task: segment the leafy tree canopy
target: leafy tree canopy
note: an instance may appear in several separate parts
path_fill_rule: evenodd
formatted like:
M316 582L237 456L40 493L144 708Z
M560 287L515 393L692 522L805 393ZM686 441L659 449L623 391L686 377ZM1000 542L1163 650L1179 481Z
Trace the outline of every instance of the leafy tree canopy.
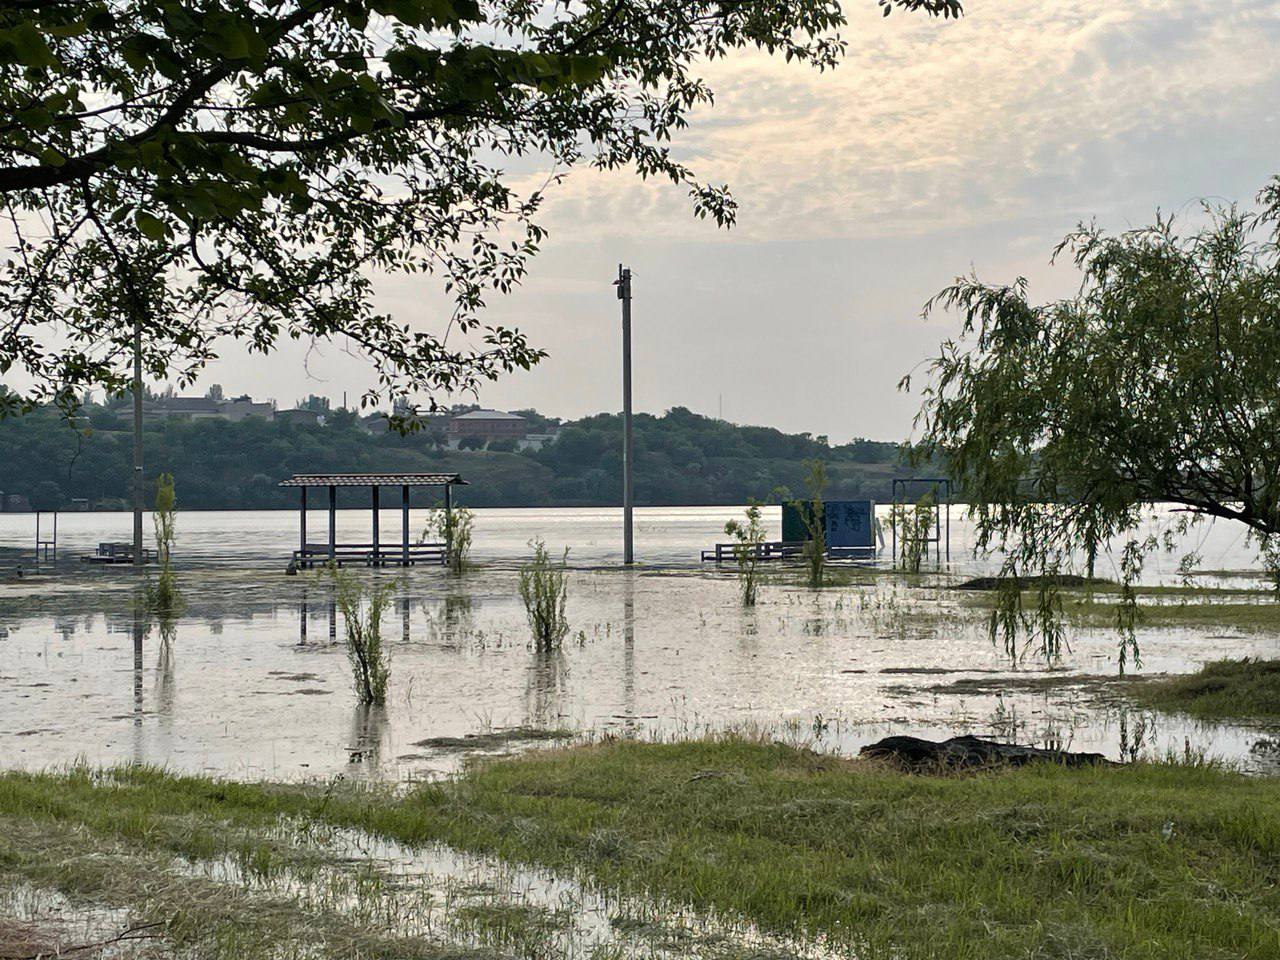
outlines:
M1148 227L1110 236L1094 225L1080 226L1054 252L1069 255L1083 277L1076 296L1047 304L1030 303L1025 279L1008 286L986 285L973 276L958 279L925 308L956 311L964 322L962 339L947 342L931 365L919 424L923 451L944 456L973 507L980 547L1004 550L1005 574L1091 572L1100 551L1117 542L1129 610L1120 623L1125 639L1120 656L1134 652L1131 585L1145 556L1162 544L1137 535L1147 504L1174 503L1184 511L1182 527L1211 517L1239 521L1248 528L1274 572L1280 535L1280 190L1279 177L1260 195L1260 213L1204 205L1202 227L1183 234L1164 216ZM1051 579L1045 579L1037 611L1025 618L1013 589L992 620L1012 649L1014 632L1024 625L1054 654L1062 641Z
M713 94L698 70L708 61L750 46L826 69L839 60L844 20L838 0L144 0L11 0L0 7L0 191L14 238L12 255L0 268L0 373L33 386L6 397L4 413L53 398L69 408L83 386L126 387L133 326L140 326L148 375L187 382L227 337L268 352L283 339L342 338L367 355L378 377L367 401L466 389L541 358L520 332L477 319L487 293L517 284L544 235L535 221L542 191L520 196L505 182L502 162L533 156L560 174L581 161L668 179L689 189L697 215L728 225L735 211L726 189L702 183L671 151L670 139ZM456 305L448 326L461 336L425 332L374 311L370 276L386 271L434 273ZM881 6L958 16L958 0L878 0Z

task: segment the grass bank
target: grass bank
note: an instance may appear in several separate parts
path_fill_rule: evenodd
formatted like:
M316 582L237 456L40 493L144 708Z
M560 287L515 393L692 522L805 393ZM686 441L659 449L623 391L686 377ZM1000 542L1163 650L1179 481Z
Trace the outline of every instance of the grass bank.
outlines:
M1138 702L1166 711L1176 711L1207 719L1280 718L1280 660L1264 660L1243 658L1221 660L1207 663L1196 673L1146 681L1128 686L1125 692Z
M334 791L221 783L139 770L100 775L0 776L0 869L66 891L104 895L100 859L66 855L122 843L152 859L222 856L264 872L292 856L268 831L281 819L352 827L409 843L433 841L577 873L618 891L685 903L756 922L767 929L816 936L857 949L860 957L985 959L1018 957L1243 958L1280 956L1280 783L1201 767L1150 765L1081 771L1044 767L967 777L931 778L752 741L720 740L660 745L619 742L531 754L475 768L457 782L424 786L404 795L345 787ZM364 940L360 949L403 949L403 942ZM334 929L334 942L353 943L356 934Z

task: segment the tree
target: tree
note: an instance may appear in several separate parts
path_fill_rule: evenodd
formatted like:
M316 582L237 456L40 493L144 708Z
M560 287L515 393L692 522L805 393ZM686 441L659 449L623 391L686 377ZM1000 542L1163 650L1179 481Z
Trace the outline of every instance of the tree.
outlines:
M964 322L961 341L948 341L932 364L919 419L923 452L944 455L974 512L979 547L1005 550L1004 575L1028 573L1046 574L1035 614L1023 616L1017 589L1007 590L992 622L1012 651L1017 627L1026 627L1054 655L1062 639L1052 575L1081 570L1091 575L1100 552L1119 540L1123 597L1121 670L1127 654L1135 654L1133 585L1145 556L1162 544L1137 534L1147 504L1169 502L1182 510L1180 528L1214 517L1244 523L1274 575L1280 570L1280 185L1278 177L1260 194L1261 213L1204 205L1205 225L1184 235L1164 216L1151 226L1112 236L1091 225L1078 227L1054 252L1069 255L1083 277L1074 297L1041 305L1030 303L1025 279L1008 286L988 286L973 276L960 278L925 307L957 311Z
M306 410L318 413L328 413L330 410L330 401L328 397L311 394L304 400L300 400L297 405L298 409Z
M61 508L65 500L63 492L58 483L48 480L43 480L35 483L30 499L33 508L37 510L44 510L55 511Z
M726 189L701 183L667 145L694 108L712 99L698 67L739 48L755 47L824 68L836 64L844 45L835 32L845 22L837 0L585 0L548 5L521 0L106 0L20 0L0 7L0 193L15 237L13 257L0 269L0 307L9 323L0 339L0 369L15 369L33 383L7 412L52 398L69 407L83 385L126 388L135 329L140 331L146 374L188 384L227 336L265 353L286 339L344 339L365 353L378 382L361 400L370 407L404 395L464 391L543 356L520 332L477 319L488 291L506 291L519 282L545 234L535 221L542 193L516 194L496 164L520 156L537 158L560 175L581 161L670 179L690 190L696 215L731 224L735 209ZM383 271L435 273L454 302L448 327L464 335L449 340L374 311L370 275ZM958 0L877 0L883 6L958 16Z

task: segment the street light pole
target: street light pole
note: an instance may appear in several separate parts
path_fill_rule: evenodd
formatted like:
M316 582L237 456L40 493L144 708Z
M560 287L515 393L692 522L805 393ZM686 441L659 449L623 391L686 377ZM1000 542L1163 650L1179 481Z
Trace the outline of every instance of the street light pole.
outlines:
M133 335L133 381L132 385L133 403L133 482L132 486L133 524L133 561L135 566L140 567L144 564L143 541L143 458L142 437L143 403L141 326L140 319L135 316Z
M631 306L632 300L631 271L620 264L616 285L618 289L618 298L622 303L623 389L623 501L624 523L624 564L629 565L634 564L632 471L633 463L631 348Z

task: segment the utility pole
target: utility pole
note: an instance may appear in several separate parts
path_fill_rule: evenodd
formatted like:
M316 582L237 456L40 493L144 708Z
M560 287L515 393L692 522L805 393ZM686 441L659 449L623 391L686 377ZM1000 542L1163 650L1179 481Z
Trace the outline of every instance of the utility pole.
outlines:
M144 498L142 433L143 417L142 345L140 317L135 316L133 335L133 382L132 386L134 427L133 434L133 564L141 569L145 559L143 548L143 502Z
M633 462L632 419L631 346L631 305L632 301L631 270L619 264L618 280L614 283L618 289L617 295L622 304L623 388L623 417L624 421L623 458L624 562L627 566L634 564L632 470Z

